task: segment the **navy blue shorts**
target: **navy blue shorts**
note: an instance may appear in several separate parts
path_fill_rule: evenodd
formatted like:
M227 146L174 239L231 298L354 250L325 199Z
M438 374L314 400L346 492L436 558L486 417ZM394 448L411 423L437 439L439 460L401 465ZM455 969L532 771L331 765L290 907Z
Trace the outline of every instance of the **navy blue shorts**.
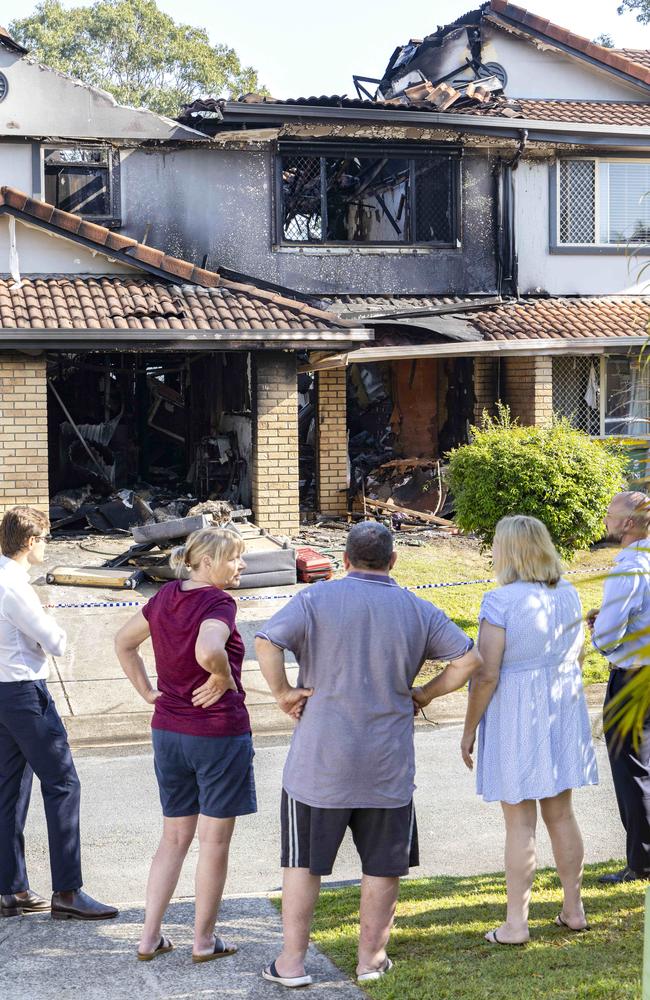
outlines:
M152 734L155 769L163 815L172 818L201 814L213 818L230 818L257 812L257 807L253 767L254 752L251 735L213 737L191 735L154 728Z

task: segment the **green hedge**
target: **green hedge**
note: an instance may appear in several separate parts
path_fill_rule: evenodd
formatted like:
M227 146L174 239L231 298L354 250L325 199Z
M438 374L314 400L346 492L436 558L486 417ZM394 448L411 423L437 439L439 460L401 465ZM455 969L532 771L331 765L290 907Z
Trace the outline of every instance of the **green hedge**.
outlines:
M456 522L463 531L476 533L485 545L491 544L497 522L504 516L517 513L535 516L546 524L561 555L569 559L577 550L586 548L603 536L603 518L610 500L624 486L626 458L620 447L592 439L586 434L573 428L567 420L557 419L549 428L520 426L510 420L508 407L500 407L496 419L484 414L482 427L472 429L472 443L454 449L449 455L449 481L455 502Z

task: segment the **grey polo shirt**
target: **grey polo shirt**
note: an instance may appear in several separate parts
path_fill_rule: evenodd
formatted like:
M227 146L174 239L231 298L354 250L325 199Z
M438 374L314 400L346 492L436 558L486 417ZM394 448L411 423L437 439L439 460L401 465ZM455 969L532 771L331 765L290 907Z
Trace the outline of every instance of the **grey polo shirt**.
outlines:
M410 803L414 788L415 765L413 737L414 717L410 688L425 659L448 661L462 657L474 644L440 609L402 588L389 576L351 572L342 580L317 583L299 593L256 634L294 653L299 665L298 685L315 688L295 729L284 770L283 783L288 795L307 805L324 808L398 808Z

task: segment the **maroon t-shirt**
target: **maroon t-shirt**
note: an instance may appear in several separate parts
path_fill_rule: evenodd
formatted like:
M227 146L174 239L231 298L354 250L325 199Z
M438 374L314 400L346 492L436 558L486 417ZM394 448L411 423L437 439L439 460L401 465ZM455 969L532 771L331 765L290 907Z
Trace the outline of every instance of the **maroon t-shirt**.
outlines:
M158 682L157 687L162 693L155 703L152 727L196 736L234 736L246 734L251 730L249 715L245 706L245 693L241 683L241 674L245 648L236 626L236 601L228 594L213 586L183 590L179 580L166 584L141 610L149 624L154 652ZM195 656L195 646L201 624L208 619L218 619L228 626L230 634L225 647L237 691L228 690L218 702L206 708L192 706L192 692L205 683L210 675L198 663Z

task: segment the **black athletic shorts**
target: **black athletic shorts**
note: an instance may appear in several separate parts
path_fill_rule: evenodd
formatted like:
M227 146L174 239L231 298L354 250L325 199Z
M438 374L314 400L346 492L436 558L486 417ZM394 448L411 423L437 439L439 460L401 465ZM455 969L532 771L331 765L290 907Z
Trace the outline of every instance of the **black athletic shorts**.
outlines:
M396 877L408 874L409 868L419 866L418 834L413 802L403 807L393 808L320 808L308 806L294 799L283 788L281 803L281 866L291 868L309 868L311 874L322 876L331 874L336 856L348 826L351 830L354 842L362 863L362 871L365 875L380 877Z

